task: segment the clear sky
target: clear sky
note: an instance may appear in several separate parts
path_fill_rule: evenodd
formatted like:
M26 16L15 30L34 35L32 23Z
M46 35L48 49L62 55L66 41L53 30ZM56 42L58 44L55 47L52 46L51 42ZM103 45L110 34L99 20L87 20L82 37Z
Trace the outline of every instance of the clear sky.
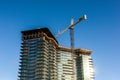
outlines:
M34 29L44 27L48 27L51 31L54 35L55 34L70 25L70 20L72 17L76 21L80 17L82 17L85 13L88 17L87 21L82 21L82 22L75 26L75 48L85 48L93 50L92 57L94 61L95 72L96 72L95 80L119 80L120 78L120 1L118 0L0 0L0 53L0 80L17 80L19 64L21 40L21 34L20 32L24 30ZM63 46L70 47L69 32L68 30L67 32L57 38L59 44Z

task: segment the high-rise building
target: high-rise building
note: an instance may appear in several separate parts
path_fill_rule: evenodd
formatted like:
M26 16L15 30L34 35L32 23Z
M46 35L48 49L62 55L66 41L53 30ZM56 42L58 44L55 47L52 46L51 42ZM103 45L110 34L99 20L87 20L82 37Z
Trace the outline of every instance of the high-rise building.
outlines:
M69 48L64 47L60 46L59 45L57 41L48 28L39 28L41 29L36 29L32 30L22 31L22 37L21 56L20 60L21 60L20 64L19 79L20 80L94 80L94 72L93 67L92 60L90 56L90 55L92 51L84 49L74 49L74 59L73 57L73 53L71 53L71 49Z
M57 52L58 52L57 55L57 59L58 57L57 61L58 77L58 79L56 80L62 80L60 79L69 80L94 80L94 75L93 62L91 56L90 56L92 51L90 50L85 49L81 48L77 49L74 49L74 56L72 52L71 54L71 49L69 48L64 47L60 46L59 45Z
M73 67L74 69L73 65L74 65L73 61L73 57L71 56L73 56L71 52L71 49L69 48L64 47L60 46L59 46L57 50L57 71L58 73L57 80L74 80L74 78L73 71L74 73L73 69L74 71Z
M90 50L85 49L81 48L79 49L75 49L76 59L76 73L77 77L76 75L77 79L78 80L94 80L94 75L93 62L91 56L90 56L92 51Z
M22 46L21 53L20 71L19 74L20 72L19 79L22 80L57 80L57 69L56 52L57 54L56 49L58 45L57 40L56 40L48 29L49 28L41 28L43 29L39 29L24 31L22 31L22 44L21 48Z

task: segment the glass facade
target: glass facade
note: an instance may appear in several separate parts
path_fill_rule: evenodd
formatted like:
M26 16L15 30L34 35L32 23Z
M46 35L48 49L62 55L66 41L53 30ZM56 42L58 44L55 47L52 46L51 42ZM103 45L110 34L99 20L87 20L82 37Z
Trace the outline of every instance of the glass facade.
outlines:
M76 70L77 80L94 80L94 73L93 62L91 56L90 57L91 51L90 50L82 49L76 49Z
M57 80L73 80L73 63L72 54L69 52L62 51L58 50L57 57L57 68L58 74L57 72L58 75Z
M32 30L30 31L26 31L22 33L22 38L21 55L20 69L19 76L19 80L57 80L57 72L56 55L56 45L57 45L54 40L45 34L45 32L34 30L36 31L32 31Z

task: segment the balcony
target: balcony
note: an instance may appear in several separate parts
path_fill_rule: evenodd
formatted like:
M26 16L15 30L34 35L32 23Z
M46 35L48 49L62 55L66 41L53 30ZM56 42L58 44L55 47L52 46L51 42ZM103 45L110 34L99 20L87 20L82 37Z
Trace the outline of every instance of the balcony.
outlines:
M27 52L19 52L23 55L27 55L29 53Z
M28 58L24 56L25 57L21 57L20 60L26 60Z
M35 62L38 64L36 65L48 65L48 63L46 62L40 61Z
M39 52L43 51L41 52L48 52L48 50L44 48L38 48L37 51Z
M39 55L44 55L42 54L47 55L48 55L48 53L44 51L37 51L38 56Z
M48 58L48 56L43 54L36 57L39 58L37 59L42 58L43 59L44 58Z
M37 59L38 63L39 61L48 62L48 59L42 57L42 58L37 57L36 61Z
M29 44L27 42L23 42L20 44L24 45Z

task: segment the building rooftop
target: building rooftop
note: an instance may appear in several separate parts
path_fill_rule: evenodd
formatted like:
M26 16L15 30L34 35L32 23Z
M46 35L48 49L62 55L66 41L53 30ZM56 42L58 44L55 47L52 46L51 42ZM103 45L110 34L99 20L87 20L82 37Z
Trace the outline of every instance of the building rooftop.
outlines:
M76 51L74 52L85 54L90 55L92 52L92 50L90 50L83 48L79 48L74 50Z
M47 34L47 36L53 38L58 44L58 42L54 36L50 31L48 28L41 28L37 29L29 30L21 31L22 34L28 34L36 32L43 32Z
M79 49L74 49L74 52L77 53L82 54L80 53L84 54L89 55L92 53L92 50L90 50L83 48L77 48ZM71 52L71 48L63 47L64 46L59 46L58 49L62 51L64 51Z

